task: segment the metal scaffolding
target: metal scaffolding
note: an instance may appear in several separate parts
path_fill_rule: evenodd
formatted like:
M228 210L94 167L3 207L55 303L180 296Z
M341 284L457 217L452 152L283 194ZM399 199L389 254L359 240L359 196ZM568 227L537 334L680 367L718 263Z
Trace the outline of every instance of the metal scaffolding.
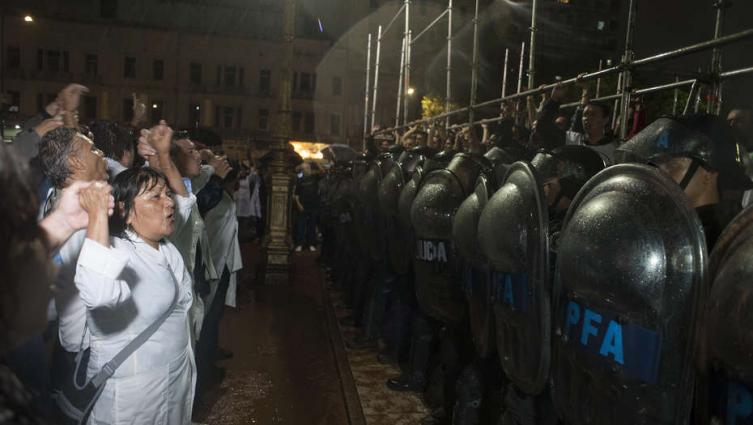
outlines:
M727 35L722 34L724 14L729 5L729 0L714 0L714 6L717 10L713 39L639 59L634 56L633 41L635 32L638 0L630 0L625 38L625 47L620 63L614 66L609 60L605 65L600 61L598 71L592 72L535 88L537 14L538 0L533 0L531 18L527 90L523 90L523 80L525 65L526 42L522 42L518 72L517 93L507 95L510 49L505 49L501 97L477 103L479 9L477 0L473 23L473 64L471 76L471 93L469 106L449 111L452 90L451 82L452 24L452 0L448 0L448 8L412 39L408 14L411 0L406 1L387 28L406 10L405 51L404 63L401 67L401 79L403 88L399 90L398 106L402 95L403 108L402 125L398 117L395 127L379 130L380 133L401 130L414 125L427 124L444 120L446 129L459 128L500 121L503 117L475 120L475 111L488 106L497 105L501 108L508 101L529 99L558 85L571 85L581 81L596 80L596 101L615 101L613 125L619 123L619 136L624 139L628 130L628 115L633 97L674 89L673 113L678 110L679 88L690 86L691 92L684 109L687 113L693 105L698 108L704 88L710 92L708 111L720 113L722 101L722 85L725 80L753 73L753 66L724 72L721 65L721 47L744 40L753 39L753 28ZM406 94L410 78L410 47L429 29L444 17L448 15L447 58L447 80L445 112L432 117L409 121ZM633 87L633 71L639 68L712 49L711 75L682 80L677 76L673 82L640 89ZM618 75L617 93L601 97L601 79L612 75ZM450 118L465 113L469 114L465 122L450 126ZM378 74L380 41L384 35L380 32L377 44L376 74ZM374 110L376 107L378 75L374 76ZM577 106L579 102L560 105L564 108ZM376 111L372 111L372 122Z

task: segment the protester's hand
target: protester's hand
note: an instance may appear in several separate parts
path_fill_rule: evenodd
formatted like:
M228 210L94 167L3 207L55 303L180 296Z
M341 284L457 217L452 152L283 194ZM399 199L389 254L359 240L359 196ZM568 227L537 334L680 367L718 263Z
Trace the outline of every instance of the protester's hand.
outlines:
M56 100L50 103L45 107L45 111L49 116L54 117L62 112L62 109L60 104L57 99Z
M112 194L112 187L104 181L96 181L79 190L79 199L80 207L87 213L90 220L94 217L105 215L111 215L114 207L114 202Z
M565 86L560 83L557 83L552 90L551 97L552 100L558 102L562 102L567 94Z
M91 186L93 182L76 181L64 189L56 207L55 212L59 214L64 224L70 227L71 231L75 231L86 227L88 223L88 215L87 211L83 206L80 200L83 192ZM108 216L112 214L114 207L114 198L110 195L108 199L107 208Z
M585 91L589 90L589 82L583 78L588 74L586 73L580 73L576 78L576 83L578 87Z
M41 138L45 136L49 132L59 127L63 126L64 123L61 115L57 115L52 118L47 119L43 121L33 128L34 132Z
M211 163L215 156L214 152L209 149L201 149L200 154L201 160L207 163Z
M226 177L229 172L233 169L225 159L221 157L216 157L220 160L216 160L210 163L214 169L214 174L223 179Z
M132 107L133 117L131 123L133 126L137 127L145 121L146 116L147 108L144 96L139 96L135 93L132 93L133 109Z
M156 155L157 151L150 145L149 140L151 131L143 128L140 132L139 140L137 146L137 151L139 155L146 160L150 160L150 158Z
M79 84L70 84L58 93L57 101L64 111L72 112L77 110L80 104L81 96L84 94L89 92L88 88Z
M227 163L226 157L222 156L213 155L208 161L209 165L213 167L214 171L214 174L221 178L225 178L225 177L233 168Z
M173 130L169 127L165 121L161 120L159 124L151 129L149 132L148 142L158 154L169 154L170 148L172 141Z

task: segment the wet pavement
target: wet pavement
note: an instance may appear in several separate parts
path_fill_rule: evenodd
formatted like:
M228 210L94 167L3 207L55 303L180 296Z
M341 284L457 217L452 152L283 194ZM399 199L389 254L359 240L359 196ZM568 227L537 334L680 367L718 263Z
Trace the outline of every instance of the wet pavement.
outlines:
M324 425L357 424L360 411L349 368L342 366L341 342L327 305L322 272L315 261L317 253L295 254L292 285L274 286L257 285L253 282L260 253L257 245L243 245L245 269L239 283L238 308L227 308L221 327L220 345L234 353L234 357L217 364L226 369L226 377L222 383L210 390L203 405L194 416L194 421L211 424L257 424Z

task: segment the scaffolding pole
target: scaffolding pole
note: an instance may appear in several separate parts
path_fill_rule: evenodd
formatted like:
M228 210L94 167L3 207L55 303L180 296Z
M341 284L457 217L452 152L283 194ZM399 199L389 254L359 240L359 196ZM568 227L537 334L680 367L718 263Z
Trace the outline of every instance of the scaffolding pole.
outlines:
M677 114L677 109L679 98L679 87L675 87L674 91L673 100L672 114L673 116ZM677 82L679 81L679 77L675 77L675 81Z
M411 0L405 0L404 5L405 20L404 27L405 47L406 45L404 68L404 92L407 94L410 90L411 53L411 41L412 35L410 29L410 12ZM409 95L403 96L403 123L405 124L408 120Z
M536 70L535 65L536 43L537 22L538 0L532 0L532 7L531 17L530 38L529 51L528 88L529 90L533 89L535 85L535 74Z
M453 0L448 0L447 17L448 15L447 45L446 83L445 113L450 110L452 94L452 50L453 28ZM449 128L450 117L448 116L445 121L445 129Z
M501 98L505 98L506 96L507 82L508 75L509 59L509 48L505 48L505 56L503 68L502 83L502 87ZM502 105L499 106L502 107Z
M477 98L478 73L479 61L478 41L479 23L479 8L480 0L475 0L475 9L473 21L473 42L472 59L471 82L471 88L469 110L469 122L474 122L474 108Z
M404 37L402 41L401 54L400 71L398 81L397 102L395 120L395 125L396 127L400 125L401 112L402 108L402 98L405 94L405 91L403 87L403 73L405 68L406 46L407 39Z
M378 95L379 70L380 64L380 58L382 34L382 28L381 24L378 28L378 33L376 49L375 58L375 66L374 77L373 94L372 115L371 122L373 127L377 123L376 119L376 115Z
M625 140L628 132L628 117L632 92L632 72L630 66L634 58L633 44L635 29L635 24L637 12L637 0L630 0L625 43L625 49L622 63L625 68L623 72L622 85L621 84L622 92L620 122L620 131L619 133L620 139Z
M371 53L372 37L371 33L368 34L367 51L366 71L365 90L364 120L364 136L370 134L369 123L369 108L370 84L371 62ZM364 138L364 150L365 148L365 136Z
M707 112L711 113L720 114L723 100L723 86L721 81L718 77L722 71L722 55L721 48L716 47L712 52L711 72L716 77L713 85L712 92L708 106ZM714 0L714 6L716 9L714 39L719 39L722 35L726 9L730 7L731 3L727 0Z
M595 97L598 98L600 97L601 89L601 84L602 80L601 78L597 78L596 85L595 93ZM603 60L599 60L599 64L598 69L599 71L603 70Z

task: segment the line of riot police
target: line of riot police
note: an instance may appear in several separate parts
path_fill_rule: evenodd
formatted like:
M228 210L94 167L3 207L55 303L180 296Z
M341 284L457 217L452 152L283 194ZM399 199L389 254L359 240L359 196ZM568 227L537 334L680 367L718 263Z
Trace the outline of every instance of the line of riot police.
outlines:
M553 116L543 107L528 139L522 141L512 122L501 121L486 148L469 134L464 143L440 150L439 139L415 131L379 154L375 149L351 162L337 163L327 178L324 255L353 312L351 320L363 333L347 343L353 348L379 348L379 361L400 363L404 374L386 382L391 390L421 392L434 412L427 422L462 424L622 424L753 423L753 333L747 328L753 317L753 211L739 207L742 194L753 187L742 163L746 153L738 135L722 118L704 114L659 118L616 148L613 165L590 146L565 145L565 131L556 130Z

